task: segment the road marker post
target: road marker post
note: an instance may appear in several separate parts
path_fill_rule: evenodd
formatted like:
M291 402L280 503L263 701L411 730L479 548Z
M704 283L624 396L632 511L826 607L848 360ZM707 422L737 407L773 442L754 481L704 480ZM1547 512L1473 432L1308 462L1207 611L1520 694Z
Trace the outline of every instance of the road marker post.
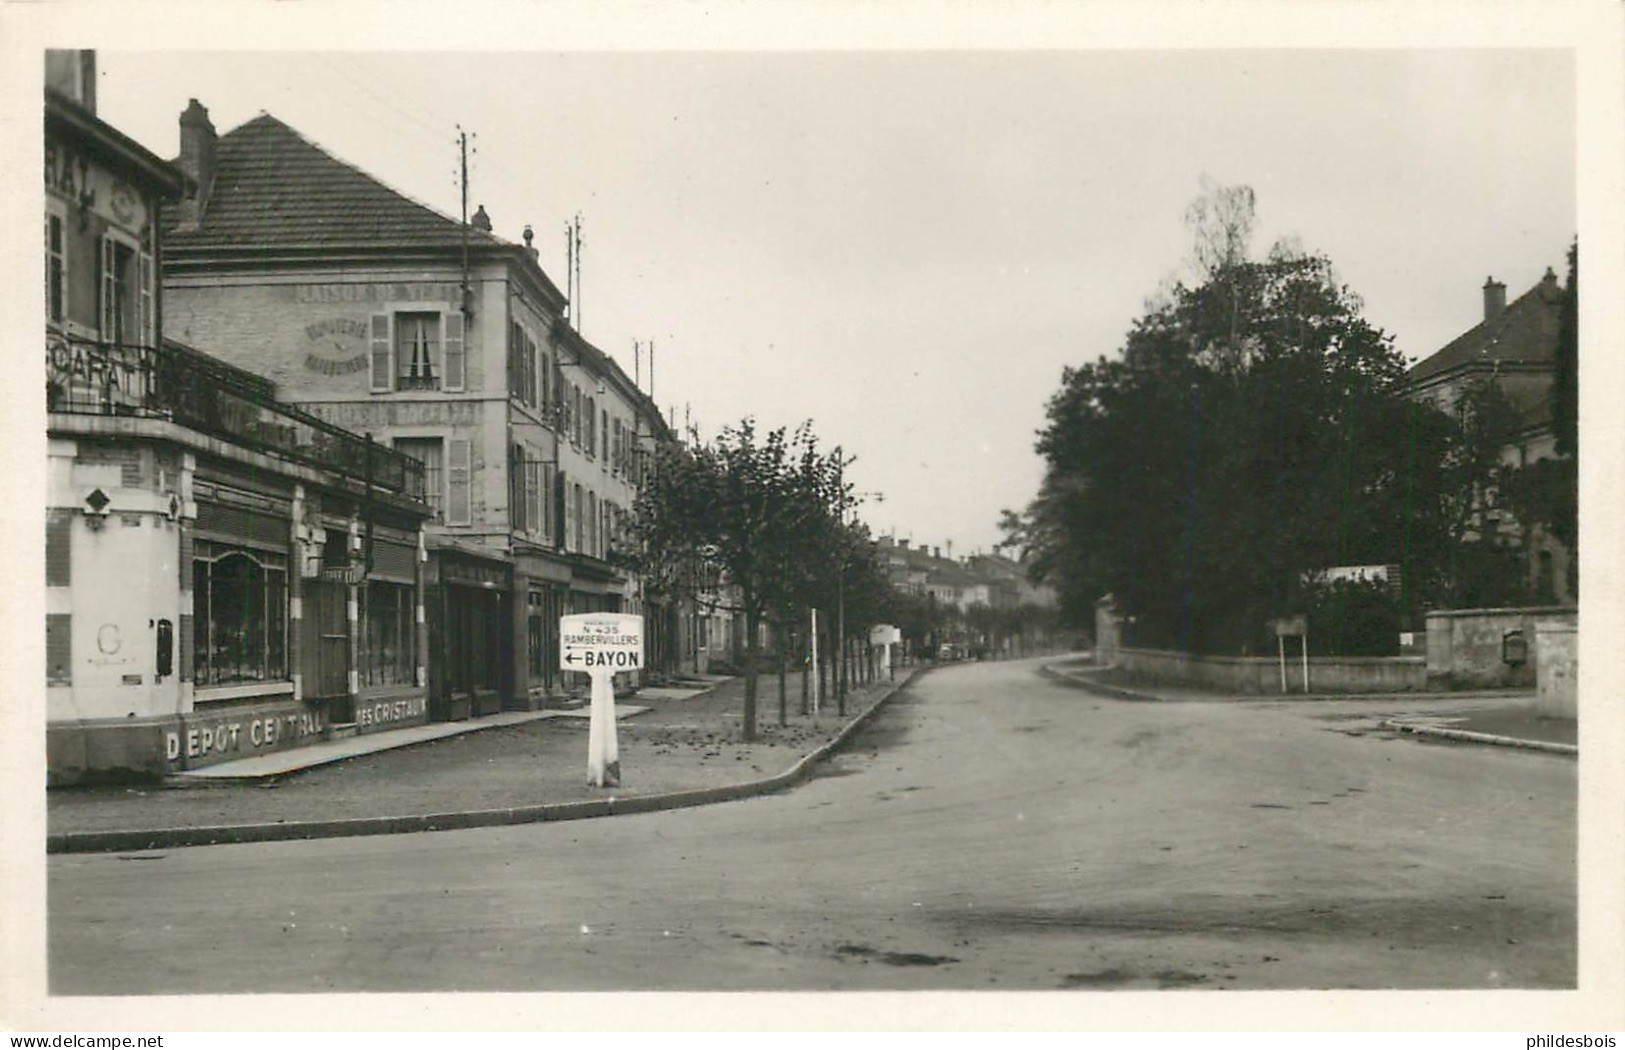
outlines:
M620 785L613 679L615 673L639 670L643 665L643 618L635 614L607 613L588 613L563 616L560 620L560 669L590 674L592 684L588 744L588 782L597 787L615 787Z

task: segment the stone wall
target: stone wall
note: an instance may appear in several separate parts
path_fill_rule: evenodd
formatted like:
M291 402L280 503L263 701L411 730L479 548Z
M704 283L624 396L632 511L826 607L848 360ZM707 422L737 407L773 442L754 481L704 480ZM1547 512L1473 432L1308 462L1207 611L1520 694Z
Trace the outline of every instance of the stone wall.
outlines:
M1571 607L1539 607L1450 610L1433 611L1427 615L1427 676L1430 688L1535 688L1538 676L1537 626L1542 623L1575 623L1577 611ZM1504 658L1506 639L1514 632L1521 632L1526 656L1520 663L1508 663Z
M1537 623L1535 649L1539 666L1537 685L1537 709L1547 717L1577 718L1578 648L1577 622L1547 620Z
M1115 666L1152 678L1237 694L1278 695L1283 694L1280 658L1200 656L1184 652L1120 647L1115 650ZM1312 657L1308 665L1309 692L1361 694L1417 691L1426 688L1426 666L1422 657ZM1304 663L1289 645L1286 661L1286 694L1304 693Z

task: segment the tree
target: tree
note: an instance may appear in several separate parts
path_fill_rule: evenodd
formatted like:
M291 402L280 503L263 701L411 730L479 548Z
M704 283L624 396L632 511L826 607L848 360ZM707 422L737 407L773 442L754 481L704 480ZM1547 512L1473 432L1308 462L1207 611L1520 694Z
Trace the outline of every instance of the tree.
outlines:
M632 565L662 588L696 591L697 567L714 566L737 601L718 606L743 615L745 622L745 694L741 734L746 741L756 739L761 630L766 622L783 628L787 613L811 585L806 577L807 552L816 549L839 488L840 453L820 453L809 423L790 433L783 427L759 434L753 419L748 419L724 429L713 442L662 448L649 481L640 491L630 528Z
M1097 597L1111 591L1136 624L1132 641L1201 651L1246 652L1263 645L1266 620L1304 608L1308 573L1334 565L1409 562L1439 545L1436 519L1416 520L1419 485L1434 477L1421 466L1438 454L1444 430L1404 396L1405 365L1388 336L1362 318L1358 298L1336 281L1329 259L1293 249L1254 263L1240 255L1251 229L1252 192L1235 188L1212 193L1188 214L1200 231L1195 252L1207 275L1195 287L1175 286L1167 302L1134 322L1119 357L1065 370L1037 445L1048 470L1019 534L1034 552L1034 572L1057 585L1068 618L1086 623Z

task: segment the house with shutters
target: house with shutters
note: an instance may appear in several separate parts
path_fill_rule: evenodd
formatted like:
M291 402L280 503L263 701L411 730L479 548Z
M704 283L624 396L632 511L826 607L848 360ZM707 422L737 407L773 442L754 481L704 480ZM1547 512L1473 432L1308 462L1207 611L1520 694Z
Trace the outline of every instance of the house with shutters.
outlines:
M1506 284L1488 277L1482 289L1483 315L1478 322L1411 367L1406 378L1411 397L1430 401L1446 411L1455 411L1464 392L1481 382L1497 385L1515 414L1516 426L1500 451L1503 464L1515 468L1558 455L1551 401L1565 294L1555 272L1549 267L1541 280L1508 303ZM1530 591L1550 602L1571 603L1575 600L1570 581L1571 552L1554 537L1536 527L1523 536L1523 527L1503 512L1486 513L1479 526L1500 543L1522 542L1528 556L1527 584Z
M426 718L425 640L421 627L424 469L420 463L278 400L273 383L170 339L155 262L163 257L165 213L185 195L183 173L97 117L94 53L55 50L46 54L44 180L45 365L48 451L45 520L47 771L51 784L161 775L327 739L341 726L369 732Z
M663 669L674 656L675 611L645 601L637 582L615 566L611 549L657 443L673 437L653 403L615 362L571 328L567 300L542 269L527 226L519 243L496 236L482 206L467 223L440 214L327 151L268 113L219 136L203 107L194 99L180 118L180 165L189 191L169 216L163 274L170 329L176 337L275 383L280 399L423 463L432 518L426 532L430 715L451 720L540 705L574 686L558 669L558 618L569 613L606 610L646 615L646 668Z

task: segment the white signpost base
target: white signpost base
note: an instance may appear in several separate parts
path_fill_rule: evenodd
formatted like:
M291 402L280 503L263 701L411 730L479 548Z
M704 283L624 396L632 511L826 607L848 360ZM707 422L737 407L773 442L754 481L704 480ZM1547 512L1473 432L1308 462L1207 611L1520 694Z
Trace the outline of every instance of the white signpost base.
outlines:
M620 785L613 677L616 672L637 670L642 667L643 647L643 619L636 614L590 613L560 617L560 668L590 674L592 684L588 744L588 781L596 787L614 787Z
M589 782L598 787L614 787L620 785L620 775L613 681L613 672L595 672L591 674L592 684L589 730L588 764Z

